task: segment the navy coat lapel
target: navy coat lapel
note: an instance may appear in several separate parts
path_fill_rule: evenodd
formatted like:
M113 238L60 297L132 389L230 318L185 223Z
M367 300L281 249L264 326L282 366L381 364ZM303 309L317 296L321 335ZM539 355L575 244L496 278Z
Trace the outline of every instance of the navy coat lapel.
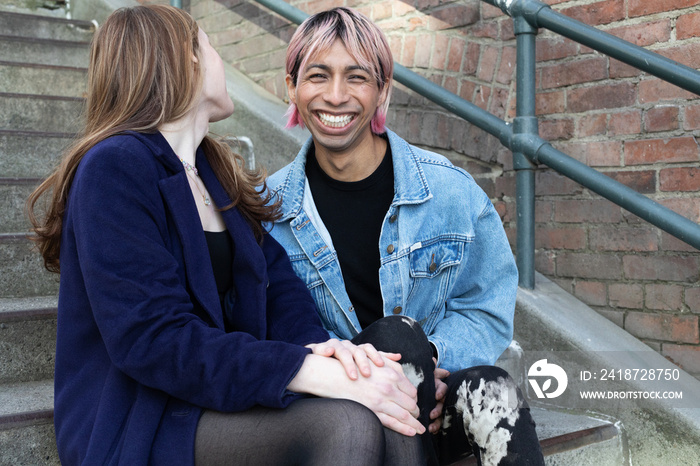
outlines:
M223 316L219 300L206 241L196 205L189 185L184 167L163 136L159 133L148 134L140 133L132 133L137 137L148 144L154 155L163 165L168 173L159 182L159 188L171 214L171 218L177 232L182 248L183 261L187 283L193 296L201 305L216 325L220 328L224 328Z
M233 207L222 212L223 219L234 242L234 260L232 265L235 291L235 304L232 315L234 329L247 332L259 339L266 339L266 313L253 313L251 309L265 309L267 285L268 281L266 259L261 247L257 242L250 226L237 207ZM199 174L216 205L220 208L229 206L232 201L219 182L208 161L200 149L197 154L197 167Z

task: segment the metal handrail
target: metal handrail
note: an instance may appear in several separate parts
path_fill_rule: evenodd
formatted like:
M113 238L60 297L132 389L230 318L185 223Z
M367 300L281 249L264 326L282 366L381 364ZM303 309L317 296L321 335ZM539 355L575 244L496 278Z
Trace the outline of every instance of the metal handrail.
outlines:
M517 81L516 116L512 125L475 105L451 93L440 86L396 63L394 77L400 83L474 125L498 138L501 143L513 152L517 187L517 256L521 287L534 289L534 171L537 164L544 164L695 248L700 250L700 226L688 219L561 152L539 137L535 106L535 38L538 27L544 27L692 92L700 94L700 73L695 70L553 11L549 6L537 0L481 0L499 8L514 19L517 53L516 77ZM281 0L254 0L296 24L300 24L308 15Z

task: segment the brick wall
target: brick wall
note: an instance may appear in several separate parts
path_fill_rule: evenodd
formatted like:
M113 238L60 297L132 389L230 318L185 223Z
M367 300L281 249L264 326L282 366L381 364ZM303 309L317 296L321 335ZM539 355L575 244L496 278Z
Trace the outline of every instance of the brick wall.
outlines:
M537 104L541 136L563 151L696 222L700 222L700 152L697 137L700 133L700 101L693 95L547 31L540 31L537 46ZM537 173L536 230L536 269L588 304L692 373L700 374L700 252L666 234L549 169L541 166ZM507 121L515 117L515 43L512 21L498 9L476 0L295 1L291 4L310 14L335 5L354 6L372 18L387 33L396 61ZM388 124L413 143L439 150L470 171L491 197L502 217L511 241L515 243L515 178L510 154L492 137L396 84ZM700 0L547 0L553 9L697 69L700 65ZM255 2L192 0L191 10L225 59L281 99L286 99L283 70L284 48L295 27Z

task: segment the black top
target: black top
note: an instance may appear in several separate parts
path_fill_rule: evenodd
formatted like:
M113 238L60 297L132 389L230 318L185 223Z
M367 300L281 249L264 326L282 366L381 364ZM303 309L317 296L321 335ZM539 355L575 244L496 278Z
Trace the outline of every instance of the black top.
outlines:
M228 320L226 317L224 309L224 298L228 290L232 288L233 284L232 267L234 253L233 246L233 242L227 230L219 232L204 231L207 243L214 276L216 283L218 293L224 319L228 330ZM201 305L196 301L194 301L195 310L201 310Z
M309 152L306 167L306 173L317 210L331 237L338 256L347 293L357 313L362 329L383 316L383 303L379 280L380 255L379 250L379 238L383 221L394 197L393 165L389 144L380 166L367 178L354 182L344 182L333 179L323 172L316 159L313 147Z

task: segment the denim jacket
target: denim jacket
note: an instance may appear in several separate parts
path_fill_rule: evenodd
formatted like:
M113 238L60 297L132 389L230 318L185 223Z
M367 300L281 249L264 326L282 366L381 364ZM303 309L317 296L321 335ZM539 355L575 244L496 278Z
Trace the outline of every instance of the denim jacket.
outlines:
M387 130L393 160L395 196L384 219L379 240L381 266L379 270L384 315L400 314L416 319L437 349L439 366L451 371L478 365L492 365L511 341L517 284L517 270L501 221L490 200L467 172L455 166L442 156L410 145L391 131ZM294 161L270 177L268 187L282 199L282 216L270 231L288 252L295 272L305 281L315 300L321 320L332 337L349 340L362 330L345 288L339 262L330 237L315 207L305 174L306 155L313 142L311 137L302 148Z

